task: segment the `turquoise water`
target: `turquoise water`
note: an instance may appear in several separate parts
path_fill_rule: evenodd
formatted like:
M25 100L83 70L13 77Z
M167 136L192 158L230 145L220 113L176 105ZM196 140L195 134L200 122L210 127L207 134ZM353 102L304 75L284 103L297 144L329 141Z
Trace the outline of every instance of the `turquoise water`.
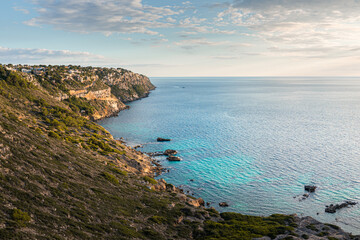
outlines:
M149 97L129 104L132 109L121 112L118 117L107 119L99 122L117 138L123 137L130 145L145 144L140 150L145 152L162 151L166 149L177 149L183 162L169 162L161 157L159 159L164 167L170 169L170 173L164 173L161 177L193 194L197 197L202 197L220 211L234 211L246 214L261 215L280 213L310 216L322 221L336 224L353 233L360 234L360 206L344 209L335 214L324 213L325 205L350 200L360 201L360 79L354 78L151 78L157 88ZM303 187L306 183L318 185L318 190L307 199L303 201L293 197L304 194ZM167 143L158 143L154 140L158 137L170 138L174 140ZM224 209L217 206L220 201L227 201L231 206Z

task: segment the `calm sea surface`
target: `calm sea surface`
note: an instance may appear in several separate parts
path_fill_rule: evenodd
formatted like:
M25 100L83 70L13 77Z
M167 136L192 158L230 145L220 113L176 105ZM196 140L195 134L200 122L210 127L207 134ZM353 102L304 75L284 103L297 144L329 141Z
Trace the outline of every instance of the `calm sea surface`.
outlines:
M121 112L118 117L103 120L99 122L117 138L123 137L130 145L145 144L140 150L145 152L162 151L168 149L177 149L183 162L169 162L164 158L159 158L164 167L171 171L160 176L165 180L193 193L197 197L202 197L220 211L234 211L246 214L259 215L267 215L277 213L308 215L325 222L336 224L355 234L360 234L360 204L350 208L340 210L335 214L324 213L325 205L342 202L348 200L360 201L360 79L354 78L151 78L157 88L149 97L129 104L132 109ZM314 184L318 186L317 192L301 202L297 196L304 194L304 184ZM174 140L166 143L156 143L156 137L170 138ZM227 201L231 206L224 209L217 206L220 201Z

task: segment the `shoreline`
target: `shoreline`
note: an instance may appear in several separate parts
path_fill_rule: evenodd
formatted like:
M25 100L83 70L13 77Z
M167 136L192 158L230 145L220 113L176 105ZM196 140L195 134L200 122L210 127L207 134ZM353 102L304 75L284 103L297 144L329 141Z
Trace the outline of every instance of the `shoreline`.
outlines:
M314 218L310 216L300 216L294 213L295 214L284 214L285 216L289 216L293 217L295 222L297 226L294 231L300 238L291 238L294 239L339 239L348 240L346 239L360 240L360 234L352 235L352 232L347 232L337 225L323 222L319 221ZM212 209L216 209L212 206L210 207L204 199L200 196L197 198L187 193L181 188L170 183L168 183L162 178L155 180L158 182L152 189L156 191L169 191L177 194L183 195L182 201L196 208L211 210ZM135 148L130 146L124 139L115 139L135 151L146 156L150 159L152 164L154 164L156 168L160 169L160 172L153 171L152 174L159 174L154 177L157 177L161 175L165 169L156 159L148 155L148 153L139 150ZM324 232L329 231L332 236L337 236L334 238L328 238ZM260 240L272 240L268 237L264 237ZM248 216L257 217L262 217L264 216L252 215L251 214ZM232 213L232 212L224 210L223 213ZM305 235L310 235L310 238L302 237ZM240 212L233 212L239 214L243 214ZM319 233L313 235L314 231ZM137 143L138 145L143 146L142 144ZM222 206L224 209L228 206ZM276 215L276 213L268 216Z
M126 141L122 138L115 140L120 141L128 147L137 152L147 157L154 168L150 174L156 178L162 175L167 169L163 167L159 160L155 159L153 156L149 155L149 152L143 152L137 148L142 148L144 144L137 142L130 144L130 141ZM195 205L189 204L197 207L201 206L200 204L196 203L200 198L203 202L203 206L205 209L209 209L213 208L204 201L200 195L197 200L193 195L197 196L196 191L186 191L181 188L182 184L179 186L175 186L171 183L167 183L163 178L159 178L158 180L160 187L156 187L156 191L167 191L166 185L170 185L174 187L172 191L183 194L189 199L196 200ZM286 214L289 216L296 216L299 222L305 221L309 221L313 224L320 225L325 228L326 228L327 223L320 222L313 217L294 214ZM224 210L220 212L229 212L226 209L227 206L223 206L219 204L226 202L212 202L212 204L219 205ZM149 97L153 88L145 97L136 99L135 101L141 100L143 98ZM337 226L339 230L345 234L346 232L341 227ZM106 118L114 117L118 117L117 113L116 115L108 117ZM250 215L248 216L263 216L261 215ZM237 213L242 214L240 211L234 211ZM131 108L123 109L124 110L128 110ZM187 202L185 197L184 201ZM153 142L156 142L155 138ZM343 239L348 239L347 237ZM354 236L357 237L359 236Z

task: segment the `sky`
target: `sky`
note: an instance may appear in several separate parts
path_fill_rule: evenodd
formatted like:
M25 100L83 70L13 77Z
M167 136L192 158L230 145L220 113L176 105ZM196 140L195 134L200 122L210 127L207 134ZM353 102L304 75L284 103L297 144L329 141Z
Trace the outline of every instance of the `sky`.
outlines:
M27 64L69 64L87 66L121 67L150 76L344 76L360 76L360 0L207 0L207 1L124 0L0 0L0 63Z

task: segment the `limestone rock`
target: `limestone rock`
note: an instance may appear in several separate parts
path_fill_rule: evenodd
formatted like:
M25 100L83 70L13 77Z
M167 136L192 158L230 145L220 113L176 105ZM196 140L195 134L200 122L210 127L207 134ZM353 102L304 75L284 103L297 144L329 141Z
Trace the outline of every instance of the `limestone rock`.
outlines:
M226 202L220 202L219 205L221 207L227 207L230 205Z
M181 158L179 157L174 156L171 156L167 157L167 160L172 161L181 161Z
M165 149L164 155L171 156L172 155L176 155L178 152L176 150L168 149L166 151Z

